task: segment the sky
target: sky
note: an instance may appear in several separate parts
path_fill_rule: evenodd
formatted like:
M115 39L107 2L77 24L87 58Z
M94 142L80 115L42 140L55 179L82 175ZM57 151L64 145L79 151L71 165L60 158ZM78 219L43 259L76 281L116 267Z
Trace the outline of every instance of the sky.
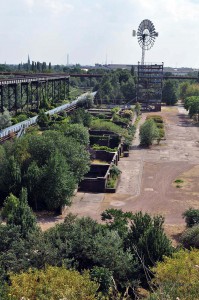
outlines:
M132 37L132 29L137 30L142 20L147 19L152 21L159 35L156 39L154 46L145 54L145 62L159 63L164 62L164 66L177 68L182 67L199 68L199 0L0 0L0 63L17 64L21 62L27 62L28 53L31 61L50 62L54 64L67 64L67 55L69 55L69 64L89 65L110 63L119 64L137 64L141 59L141 50L136 37Z

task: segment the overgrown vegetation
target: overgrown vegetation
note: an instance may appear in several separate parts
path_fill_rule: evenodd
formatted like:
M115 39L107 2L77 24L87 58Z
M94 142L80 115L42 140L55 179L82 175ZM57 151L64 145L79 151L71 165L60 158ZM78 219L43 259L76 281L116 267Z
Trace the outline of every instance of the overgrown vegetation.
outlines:
M155 279L154 277L153 282L158 289L155 293L151 295L149 299L151 300L168 299L173 299L194 300L198 299L199 285L199 270L198 272L199 264L199 250L193 249L191 251L185 250L181 250L173 254L172 257L165 257L163 262L158 262L156 267L152 269L155 274Z
M163 255L170 255L173 250L170 242L163 231L163 218L159 216L151 217L147 214L128 212L124 213L120 210L107 210L102 214L102 218L106 223L100 224L90 218L78 218L73 215L68 215L62 224L59 224L43 233L36 225L36 220L32 221L34 230L28 231L25 236L18 222L23 219L23 228L27 228L29 218L23 218L28 205L27 203L22 207L21 214L17 214L12 223L5 225L0 225L0 235L1 239L0 252L0 275L2 289L0 295L2 300L7 300L8 294L19 297L25 296L32 300L36 297L53 297L53 299L60 299L60 292L63 296L75 293L73 299L121 299L133 299L139 285L146 285L145 267L154 266L155 262L163 259ZM82 288L82 298L78 294Z
M118 69L119 70L109 72L109 73L104 75L101 81L100 86L98 83L94 88L97 92L95 99L95 104L110 103L119 104L126 103L134 99L136 95L135 78L133 66L131 71Z
M54 126L53 130L45 130L42 135L37 132L33 134L28 134L12 142L8 142L0 146L0 197L1 203L11 193L18 197L22 186L27 188L29 204L35 209L48 209L52 210L57 209L63 205L70 204L70 199L75 188L84 175L89 170L90 158L87 148L89 141L88 131L83 125L77 124L64 124ZM49 128L49 126L42 117L40 124L43 128ZM48 117L43 112L41 116Z

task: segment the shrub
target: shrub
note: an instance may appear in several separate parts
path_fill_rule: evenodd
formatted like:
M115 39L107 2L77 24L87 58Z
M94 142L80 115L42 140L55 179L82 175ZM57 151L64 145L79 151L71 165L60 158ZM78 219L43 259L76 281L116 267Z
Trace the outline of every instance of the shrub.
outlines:
M195 225L199 224L199 209L190 208L183 213L183 218L185 218L185 220L187 227L191 227Z
M157 139L159 139L159 132L155 122L154 123L153 119L149 119L145 121L143 125L141 125L140 130L140 144L144 146L148 146L152 145L153 141Z
M110 177L107 181L107 188L114 188L116 183L116 178L112 178Z
M116 152L118 148L117 147L115 148L110 148L106 146L100 146L96 144L95 144L92 146L93 150L104 150L108 152Z
M173 299L194 300L198 299L199 283L199 273L198 269L199 261L199 250L195 249L190 251L186 250L181 250L175 253L174 253L172 257L165 257L163 262L159 262L153 270L155 273L154 283L159 287L157 292L154 294L158 297L150 297L150 299Z
M180 240L184 247L188 248L189 250L191 247L198 248L199 250L199 225L196 225L192 227L185 230L183 234L181 235Z
M161 116L157 115L151 115L146 117L148 118L146 119L152 119L157 123L163 123L163 118Z
M21 122L22 122L28 119L28 116L25 114L21 114L16 117L16 118L19 124L20 121Z
M159 137L160 139L164 137L165 135L165 130L160 128L158 129L159 133Z
M110 170L110 174L112 178L117 178L120 174L121 172L117 166L113 164Z
M130 120L132 119L133 115L133 114L132 110L123 110L121 113L121 115L122 117L127 119Z
M177 179L176 178L175 183L183 183L184 181L180 179Z
M88 272L84 272L82 275L78 272L73 270L68 270L63 267L53 267L49 266L44 270L35 270L31 269L27 272L19 274L10 274L10 281L11 283L8 289L8 294L9 299L52 299L56 300L60 299L81 300L88 299L92 300L97 299L96 294L99 285L96 283L91 281Z

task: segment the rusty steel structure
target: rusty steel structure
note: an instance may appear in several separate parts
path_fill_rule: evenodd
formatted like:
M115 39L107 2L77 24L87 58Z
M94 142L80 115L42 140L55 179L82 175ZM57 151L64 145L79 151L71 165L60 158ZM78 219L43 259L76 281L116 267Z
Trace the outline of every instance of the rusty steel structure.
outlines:
M162 93L163 81L163 63L161 64L138 64L138 72L137 93L137 101L142 104L142 108L152 108L157 111L161 110Z
M51 103L66 99L69 93L69 75L57 75L35 74L19 74L7 73L2 75L7 76L7 78L0 78L0 112L3 112L5 106L9 111L13 111L17 112L20 108L21 112L24 108L27 110L38 109L44 101L51 101Z
M60 102L70 97L69 96L70 77L80 77L84 78L86 77L90 79L94 77L99 78L103 76L100 74L77 74L55 73L34 73L6 72L0 72L0 113L4 112L4 108L6 108L10 111L14 111L16 113L18 111L39 109L45 101L49 101L52 105L58 102Z

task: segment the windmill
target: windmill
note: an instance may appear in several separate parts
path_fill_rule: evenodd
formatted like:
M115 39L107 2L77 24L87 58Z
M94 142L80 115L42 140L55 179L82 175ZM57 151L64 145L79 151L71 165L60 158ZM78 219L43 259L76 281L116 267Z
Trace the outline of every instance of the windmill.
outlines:
M134 29L132 33L133 37L137 36L139 45L142 49L142 55L141 64L144 65L145 51L151 49L154 44L156 36L157 38L158 36L158 32L155 31L155 28L153 24L150 20L146 19L142 21L139 26L137 32L137 34L135 30Z

